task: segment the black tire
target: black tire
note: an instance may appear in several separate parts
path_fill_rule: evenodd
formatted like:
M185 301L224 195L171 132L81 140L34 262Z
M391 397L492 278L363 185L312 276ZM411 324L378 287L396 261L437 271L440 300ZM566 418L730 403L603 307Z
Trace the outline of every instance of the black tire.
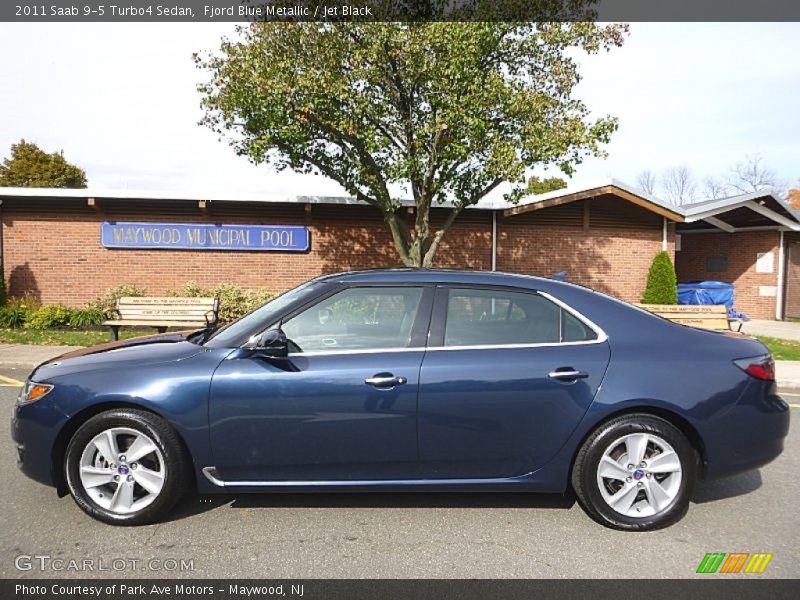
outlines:
M630 414L615 418L599 426L582 445L576 457L572 473L572 486L579 502L587 514L598 523L613 529L629 531L648 531L666 527L680 520L687 512L698 474L698 454L684 434L669 422L656 416L645 414ZM681 464L681 479L677 493L668 506L651 516L633 517L621 513L608 504L601 493L598 481L598 467L605 451L617 440L634 433L654 434L667 442L677 454Z
M157 520L169 511L181 498L191 482L191 461L174 429L163 419L149 412L134 409L120 408L99 413L88 420L78 429L69 442L65 455L64 467L68 489L77 505L90 516L105 523L117 525L143 525ZM165 472L162 488L153 502L139 511L123 514L112 511L99 505L86 491L80 479L80 460L85 448L99 434L106 430L117 427L132 429L144 434L154 442L163 457Z

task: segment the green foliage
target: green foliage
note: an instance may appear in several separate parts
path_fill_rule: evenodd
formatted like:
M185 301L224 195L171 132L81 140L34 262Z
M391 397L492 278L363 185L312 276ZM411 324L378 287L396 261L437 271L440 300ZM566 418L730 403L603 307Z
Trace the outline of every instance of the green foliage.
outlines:
M0 166L0 186L29 187L83 188L87 186L86 174L82 169L67 162L62 151L49 154L40 149L36 144L30 143L22 139L16 144L12 144L9 158L6 158Z
M94 307L88 307L84 309L77 309L73 310L69 320L69 325L74 328L83 329L98 326L106 319L106 315L101 309Z
M0 327L5 328L15 328L23 326L28 315L28 311L25 309L18 306L4 306L0 308Z
M219 297L219 311L218 315L221 322L227 322L237 319L252 310L262 305L274 296L274 293L263 289L247 290L230 283L223 283L211 288L204 288L193 282L188 282L180 288L168 292L169 296L190 297Z
M543 179L534 176L528 180L526 188L527 193L535 195L566 188L567 186L566 182L561 178L553 177Z
M409 266L431 266L440 242L460 212L504 184L505 198L514 203L527 193L530 169L553 167L570 176L586 156L604 156L602 148L618 125L610 115L593 120L588 107L572 95L580 78L577 49L590 54L622 45L627 25L598 25L592 18L500 20L487 17L483 19L416 22L333 22L319 23L257 22L239 30L239 39L223 41L219 54L195 58L209 78L199 89L206 114L202 123L229 139L236 152L257 164L323 174L341 184L349 193L382 211L402 262ZM410 192L417 208L413 228L407 224L400 200ZM572 0L567 8L578 17L587 16L597 0ZM441 226L430 226L430 207L440 205L453 207ZM494 1L473 0L467 10L491 11ZM533 3L542 10L561 10L562 1L546 0ZM447 3L433 2L431 11L442 11Z
M668 252L662 251L655 256L649 270L646 288L643 297L643 302L650 304L664 304L673 305L678 303L677 294L677 280L675 270Z
M0 264L0 307L5 307L8 299L7 296L7 290L5 280L3 274L2 264Z
M135 284L122 284L108 290L104 295L86 305L86 310L100 310L105 316L110 317L116 307L117 300L122 297L140 297L146 295L146 289Z
M43 305L29 314L24 325L24 328L41 330L51 328L69 326L73 314L73 310L63 305L57 304L51 305Z
M8 299L5 305L0 308L0 327L5 327L9 328L22 327L32 313L40 307L40 303L32 296L28 294L19 298L12 298Z

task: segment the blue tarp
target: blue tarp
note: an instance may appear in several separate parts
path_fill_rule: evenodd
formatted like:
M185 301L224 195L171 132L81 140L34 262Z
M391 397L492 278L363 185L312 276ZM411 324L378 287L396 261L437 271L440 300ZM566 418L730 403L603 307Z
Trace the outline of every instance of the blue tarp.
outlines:
M734 293L734 287L732 284L716 281L700 281L702 282L679 283L677 287L678 303L684 305L726 305L729 309L733 307Z
M716 281L703 281L699 282L679 283L677 287L678 303L682 305L727 305L729 317L742 319L746 321L750 319L746 315L739 313L733 309L734 295L734 285L728 283Z

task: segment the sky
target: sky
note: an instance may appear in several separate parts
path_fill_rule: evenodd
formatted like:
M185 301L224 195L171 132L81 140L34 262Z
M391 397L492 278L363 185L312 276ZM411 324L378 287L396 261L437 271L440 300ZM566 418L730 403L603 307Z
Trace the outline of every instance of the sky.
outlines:
M218 48L221 36L233 34L233 24L1 23L0 28L0 155L6 157L11 144L23 137L50 152L63 149L68 160L86 169L90 187L183 191L201 196L229 193L328 195L345 194L336 183L319 176L273 171L269 167L252 165L198 122L202 116L196 84L204 77L191 60L193 52ZM604 54L580 58L583 80L574 91L596 115L617 115L621 124L607 148L607 159L587 158L568 184L581 187L611 177L634 185L641 170L662 171L673 166L688 165L698 178L723 175L747 154L762 154L764 163L789 185L800 176L800 24L633 23L625 46Z

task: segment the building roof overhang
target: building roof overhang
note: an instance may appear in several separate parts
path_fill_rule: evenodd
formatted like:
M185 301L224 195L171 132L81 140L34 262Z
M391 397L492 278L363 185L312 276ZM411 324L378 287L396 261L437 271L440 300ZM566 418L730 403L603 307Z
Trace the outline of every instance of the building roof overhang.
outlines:
M468 208L472 210L494 211L508 217L600 196L614 196L679 224L679 228L684 231L711 230L733 232L757 228L770 228L800 231L800 222L794 212L772 193L763 191L679 206L664 201L615 179L607 179L593 185L567 188L525 197L516 204L510 204L502 198L484 199ZM53 188L26 188L0 187L0 199L23 198L35 198L45 200L82 200L91 204L95 202L140 201L144 203L173 202L194 202L204 206L208 202L234 202L313 205L368 206L365 202L349 196L221 193L215 194L154 190L139 190L96 188L71 189ZM413 199L402 199L400 205L414 207ZM450 205L438 205L446 209Z

